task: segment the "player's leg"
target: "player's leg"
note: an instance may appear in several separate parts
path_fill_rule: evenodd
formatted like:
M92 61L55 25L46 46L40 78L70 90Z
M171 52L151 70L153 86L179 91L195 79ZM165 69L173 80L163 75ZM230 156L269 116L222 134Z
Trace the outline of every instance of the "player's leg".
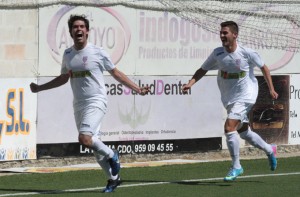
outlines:
M245 118L243 121L245 122L239 126L241 127L238 130L239 133L241 138L245 140L250 144L255 147L260 149L264 151L268 157L269 161L270 168L273 172L276 168L277 166L276 151L277 153L276 147L277 149L276 145L272 145L267 143L256 133L252 131L249 125L249 120ZM248 113L251 110L252 106L252 104L249 104L247 108Z
M119 174L120 168L119 154L117 150L113 150L103 143L98 136L99 135L94 135L91 139L92 143L91 147L93 150L95 154L101 155L105 156L106 159L109 165L110 165L111 171L112 176L115 176Z
M89 148L93 150L95 152L100 153L98 154L107 156L107 158L112 158L114 155L114 153L112 149L111 149L106 145L96 136L90 136L93 134L89 132L81 132L79 135L79 140L80 144L84 145L84 146Z
M105 193L112 192L121 184L121 179L119 175L120 174L113 176L111 172L111 167L106 157L102 155L98 154L95 151L94 154L97 162L101 167L105 173L106 176L108 181L106 187L101 191Z
M232 162L231 168L224 179L226 181L230 181L234 180L240 175L243 173L243 169L240 163L239 152L240 154L239 147L240 149L239 142L239 138L237 130L239 125L242 118L243 110L243 105L239 103L235 103L230 105L226 107L227 113L227 119L224 126L225 133L227 146L231 156Z
M92 140L94 145L92 146L99 148L98 152L95 147L93 150L94 150L94 154L97 162L101 167L103 171L104 171L108 181L106 187L101 191L106 193L111 192L113 192L121 183L121 179L119 175L120 167L119 156L117 151L111 149L101 141L98 137L98 135L92 136Z
M226 141L227 145L232 161L232 163L229 171L224 179L226 181L230 181L235 180L237 176L241 175L243 173L243 169L240 163L240 159L239 154L240 153L239 148L240 148L239 141L238 133L236 130L230 131L231 130L225 130ZM228 129L229 122L234 122L233 124L238 124L238 120L233 120L227 119L225 124L227 128Z
M102 142L99 137L99 133L101 125L101 122L105 114L100 108L87 108L82 111L75 113L76 124L79 131L79 140L80 144L92 149L97 161L100 165L105 173L108 177L108 185L104 192L112 192L120 183L120 181L114 181L120 179L119 175L120 165L118 152L114 151Z
M256 133L252 131L250 127L249 127L247 123L243 125L247 126L242 131L243 127L240 131L239 129L240 135L240 137L245 140L250 144L253 146L262 150L268 155L273 153L273 150L271 145L267 143Z
M238 120L227 119L225 125L225 133L227 146L231 156L232 160L232 167L236 169L242 168L241 167L239 157L239 141L238 132L233 128L235 128L234 124L235 125L239 124ZM230 126L231 125L233 126ZM233 129L230 129L231 128Z
M105 114L105 112L99 108L95 107L89 107L75 113L75 118L77 126L79 133L79 138L78 136L79 143L87 147L100 154L109 157L107 158L112 158L114 154L114 152L98 138L99 131L101 126L101 122Z

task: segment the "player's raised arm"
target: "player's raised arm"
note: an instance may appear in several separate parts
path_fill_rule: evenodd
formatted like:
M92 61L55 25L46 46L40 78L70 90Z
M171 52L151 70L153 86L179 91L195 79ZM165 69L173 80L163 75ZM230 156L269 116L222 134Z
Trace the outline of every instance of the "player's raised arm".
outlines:
M201 68L197 70L193 76L191 80L189 80L188 84L184 85L183 84L182 90L183 94L187 94L189 89L191 89L192 86L204 76L207 72L208 71Z
M142 95L146 95L150 90L148 86L144 87L140 87L132 81L122 72L116 68L113 69L109 71L108 71L117 81L129 88L135 91L139 94Z
M261 69L262 72L265 80L266 81L269 88L270 96L271 94L272 99L276 99L278 98L278 94L275 90L273 85L272 78L270 74L270 72L267 66L265 64Z
M54 88L58 87L68 82L70 76L68 75L70 74L60 74L62 75L58 76L52 80L44 84L40 85L36 84L37 83L32 83L30 84L30 88L33 93L37 93L37 92Z

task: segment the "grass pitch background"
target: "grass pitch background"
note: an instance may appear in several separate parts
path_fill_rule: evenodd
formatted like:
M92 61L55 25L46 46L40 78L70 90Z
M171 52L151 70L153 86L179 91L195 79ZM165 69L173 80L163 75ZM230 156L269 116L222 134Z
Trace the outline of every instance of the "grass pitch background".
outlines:
M170 165L155 167L144 167L124 168L120 171L123 182L121 186L117 188L115 192L108 194L99 193L106 183L102 170L88 170L43 174L24 174L24 173L8 176L2 176L0 179L0 197L5 196L53 196L57 197L72 196L84 196L82 197L107 195L114 196L152 196L181 196L214 196L219 197L230 196L263 197L268 196L277 197L281 196L298 197L300 193L300 189L299 185L300 179L300 157L292 157L288 158L278 158L278 169L274 172L269 170L268 159L241 160L245 173L234 182L224 182L223 178L227 172L230 165L230 161L216 162L210 162L190 164Z

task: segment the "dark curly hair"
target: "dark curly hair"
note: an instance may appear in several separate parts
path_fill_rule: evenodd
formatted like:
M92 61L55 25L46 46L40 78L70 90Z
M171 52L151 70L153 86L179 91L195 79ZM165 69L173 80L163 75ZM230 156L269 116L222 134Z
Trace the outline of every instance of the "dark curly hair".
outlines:
M80 20L84 22L87 30L89 31L89 21L86 17L85 15L71 15L68 21L68 23L69 33L71 34L72 27L74 22L78 20Z

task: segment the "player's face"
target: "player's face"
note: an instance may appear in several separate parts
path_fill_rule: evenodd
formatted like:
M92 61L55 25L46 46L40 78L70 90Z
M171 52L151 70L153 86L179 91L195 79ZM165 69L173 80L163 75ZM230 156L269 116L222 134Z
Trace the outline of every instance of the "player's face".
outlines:
M71 30L71 34L74 41L74 46L75 44L76 49L82 49L86 44L87 43L88 31L85 25L84 21L80 20L78 20L74 22Z
M222 27L220 31L220 38L222 42L223 47L228 48L232 47L235 43L236 42L237 34L232 32L229 27Z

